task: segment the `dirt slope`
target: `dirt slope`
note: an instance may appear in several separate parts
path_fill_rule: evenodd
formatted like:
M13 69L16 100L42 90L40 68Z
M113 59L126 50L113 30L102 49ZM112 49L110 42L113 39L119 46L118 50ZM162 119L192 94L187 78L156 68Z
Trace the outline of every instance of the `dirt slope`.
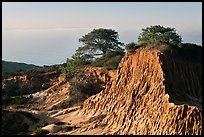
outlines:
M59 77L59 81L54 83L51 87L45 90L40 91L36 93L32 94L32 98L30 100L31 103L26 107L31 110L33 109L38 110L54 110L66 108L71 106L73 106L68 104L68 102L75 101L72 104L81 102L82 101L86 99L84 91L79 91L81 87L79 86L83 86L87 84L91 84L94 91L89 91L95 93L102 91L100 90L104 88L106 82L110 81L114 72L110 71L111 74L106 70L102 68L98 67L98 68L91 67L87 67L82 70L81 70L72 78L68 80L60 80L63 78ZM71 88L71 86L72 86L76 87L78 91L74 91L76 90L75 88ZM66 105L65 107L65 103L67 103ZM78 86L74 86L77 85L78 83ZM91 87L88 85L87 85L87 86Z

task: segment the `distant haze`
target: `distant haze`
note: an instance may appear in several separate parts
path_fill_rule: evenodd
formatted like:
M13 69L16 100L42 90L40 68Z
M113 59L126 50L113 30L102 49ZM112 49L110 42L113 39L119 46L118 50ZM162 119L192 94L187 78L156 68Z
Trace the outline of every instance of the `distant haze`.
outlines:
M4 2L2 8L2 53L2 60L22 62L31 64L42 65L60 64L66 62L66 59L71 57L79 46L83 44L78 42L79 38L93 30L95 28L110 28L116 30L119 34L119 40L124 43L137 42L137 39L143 28L157 24L162 26L175 28L177 32L183 38L183 42L188 42L202 45L202 2L183 2L181 3L177 2L171 3L147 2L143 3L139 2L130 3L118 2L102 2L104 3L96 2L76 2L78 3L71 2L59 3L51 2L47 3L39 2L20 3L22 2L14 3Z

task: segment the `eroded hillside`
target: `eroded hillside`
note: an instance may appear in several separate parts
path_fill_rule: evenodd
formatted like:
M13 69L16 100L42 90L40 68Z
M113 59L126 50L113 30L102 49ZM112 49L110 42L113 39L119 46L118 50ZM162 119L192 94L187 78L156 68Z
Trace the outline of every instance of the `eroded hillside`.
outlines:
M91 97L85 101L82 107L84 114L88 114L99 115L103 114L107 116L100 122L107 126L104 127L105 134L171 134L181 135L192 134L202 134L202 97L201 76L202 64L191 63L178 59L170 54L166 53L165 54L160 51L155 49L150 50L146 48L139 48L136 53L126 55L122 60L118 67L117 76L113 82L108 84L105 90L96 95Z
M117 71L109 71L102 68L87 67L77 71L74 75L67 79L60 77L48 88L32 94L28 102L20 111L26 111L38 116L40 123L31 126L30 133L38 126L44 125L43 129L48 130L52 134L63 134L67 135L78 134L82 135L87 134L122 134L151 135L149 134L158 135L164 134L167 135L198 135L202 134L202 79L201 75L202 71L202 64L197 62L188 61L184 58L179 57L170 50L166 50L165 45L159 48L151 47L140 47L134 52L125 54L118 67Z
M112 76L112 71L108 71L102 68L87 67L76 71L74 75L69 78L65 78L61 77L58 78L58 82L55 82L54 85L47 89L36 93L32 94L32 98L30 100L31 103L27 106L28 109L43 110L59 110L67 108L80 103L90 96L98 93L103 89L104 89L106 82L110 81Z

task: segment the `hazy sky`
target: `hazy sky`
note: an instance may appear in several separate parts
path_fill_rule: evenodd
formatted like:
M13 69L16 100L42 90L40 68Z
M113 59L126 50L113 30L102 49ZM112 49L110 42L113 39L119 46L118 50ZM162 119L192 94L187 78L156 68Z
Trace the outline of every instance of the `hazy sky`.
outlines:
M164 2L163 3L157 2L99 2L45 2L16 2L4 2L2 6L2 59L4 60L13 61L36 64L37 65L46 65L57 64L66 62L66 59L72 56L77 48L83 44L78 42L79 38L93 30L95 28L110 28L116 30L119 34L120 41L126 43L132 42L137 42L138 35L141 33L142 29L152 25L161 25L167 27L171 27L176 29L178 34L182 36L184 42L190 42L202 45L202 2L170 2L172 3Z

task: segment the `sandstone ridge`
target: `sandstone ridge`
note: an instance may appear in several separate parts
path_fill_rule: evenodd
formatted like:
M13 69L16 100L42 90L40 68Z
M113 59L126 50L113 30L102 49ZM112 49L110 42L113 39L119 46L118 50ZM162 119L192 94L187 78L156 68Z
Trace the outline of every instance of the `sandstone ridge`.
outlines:
M113 81L108 82L104 90L99 93L88 98L81 107L83 115L89 115L91 114L96 116L103 114L107 116L97 124L105 125L103 134L131 134L144 135L151 134L158 135L162 134L175 135L185 135L187 134L194 135L202 134L202 91L201 82L202 65L197 63L189 62L176 57L169 52L164 52L158 49L140 48L135 52L130 54L126 54L124 58L121 61L118 67L117 73Z

